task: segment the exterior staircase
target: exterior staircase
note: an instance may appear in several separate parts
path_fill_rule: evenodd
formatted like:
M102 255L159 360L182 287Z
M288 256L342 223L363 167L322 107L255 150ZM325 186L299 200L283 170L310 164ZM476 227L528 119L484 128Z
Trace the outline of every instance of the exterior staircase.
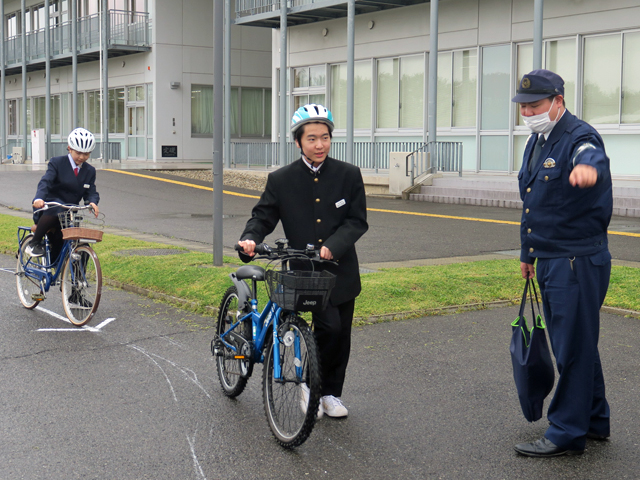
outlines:
M422 186L418 192L409 194L409 199L415 201L500 207L505 208L522 208L516 176L494 176L470 175L461 177L446 176L439 178L434 178L431 186ZM640 217L640 180L618 180L614 179L613 184L613 215L619 216Z

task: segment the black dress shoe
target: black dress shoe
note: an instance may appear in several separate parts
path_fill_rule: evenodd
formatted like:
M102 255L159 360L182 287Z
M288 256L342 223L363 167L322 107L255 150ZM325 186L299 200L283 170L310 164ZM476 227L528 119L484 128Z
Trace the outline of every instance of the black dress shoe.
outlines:
M588 432L586 436L589 439L601 441L608 440L608 439L610 435L600 435L595 433L589 432Z
M515 451L522 455L534 457L551 457L565 455L581 455L585 450L570 450L557 446L545 437L543 437L531 443L523 443L515 445Z

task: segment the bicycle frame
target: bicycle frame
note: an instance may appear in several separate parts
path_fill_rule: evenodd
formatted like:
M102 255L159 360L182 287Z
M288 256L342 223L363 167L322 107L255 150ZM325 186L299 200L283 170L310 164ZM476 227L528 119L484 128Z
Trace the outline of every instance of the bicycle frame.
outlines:
M275 303L269 300L262 312L258 313L257 307L258 303L257 299L251 297L251 303L252 311L233 324L229 329L219 337L226 347L238 354L237 349L226 340L226 339L241 323L251 321L252 325L252 335L254 344L253 355L253 361L259 363L264 363L264 357L263 350L265 346L265 341L270 328L273 333L273 339L278 338L279 319L281 314L284 310ZM273 341L274 355L274 377L278 379L282 379L282 375L280 361L280 347L279 342ZM301 353L300 348L300 340L296 336L295 343L295 348L296 356L300 357ZM296 370L298 377L302 377L302 367L297 365Z
M63 268L61 268L74 247L72 239L64 241L62 250L54 263L51 263L50 254L50 248L49 241L45 238L45 265L35 263L30 259L25 263L22 257L22 250L19 251L20 261L24 268L24 274L28 277L38 282L43 286L44 292L48 292L51 285L55 284ZM21 245L24 239L32 230L28 227L18 227L17 233L19 245ZM51 273L51 268L55 268L55 273Z

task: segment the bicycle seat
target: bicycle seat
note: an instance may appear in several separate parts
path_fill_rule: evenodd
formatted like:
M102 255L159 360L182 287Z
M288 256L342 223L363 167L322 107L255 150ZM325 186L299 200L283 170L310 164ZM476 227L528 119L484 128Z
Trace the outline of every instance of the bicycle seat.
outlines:
M241 280L246 279L252 279L258 281L264 281L265 270L261 267L253 265L246 265L240 267L235 273L237 279Z

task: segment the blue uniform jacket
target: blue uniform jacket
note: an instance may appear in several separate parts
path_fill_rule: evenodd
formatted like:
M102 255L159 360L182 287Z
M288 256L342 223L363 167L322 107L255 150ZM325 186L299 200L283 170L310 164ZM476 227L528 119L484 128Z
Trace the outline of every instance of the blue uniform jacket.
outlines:
M96 172L95 168L91 165L85 162L80 169L77 177L76 177L69 160L68 155L54 157L49 161L47 170L38 184L37 191L35 195L34 200L39 198L45 201L54 201L66 204L79 204L82 199L85 204L93 203L98 204L100 198L95 186ZM36 224L42 212L39 212L34 220Z
M531 173L527 167L538 135L530 135L525 149L522 167L518 175L520 194L523 204L521 227L521 262L534 264L535 258L554 258L592 255L608 248L607 231L612 213L612 185L609 160L605 152L603 141L595 129L573 115L567 110L551 132L541 151L540 159ZM569 176L576 164L585 164L596 168L598 175L597 183L591 188L572 187L569 181Z

